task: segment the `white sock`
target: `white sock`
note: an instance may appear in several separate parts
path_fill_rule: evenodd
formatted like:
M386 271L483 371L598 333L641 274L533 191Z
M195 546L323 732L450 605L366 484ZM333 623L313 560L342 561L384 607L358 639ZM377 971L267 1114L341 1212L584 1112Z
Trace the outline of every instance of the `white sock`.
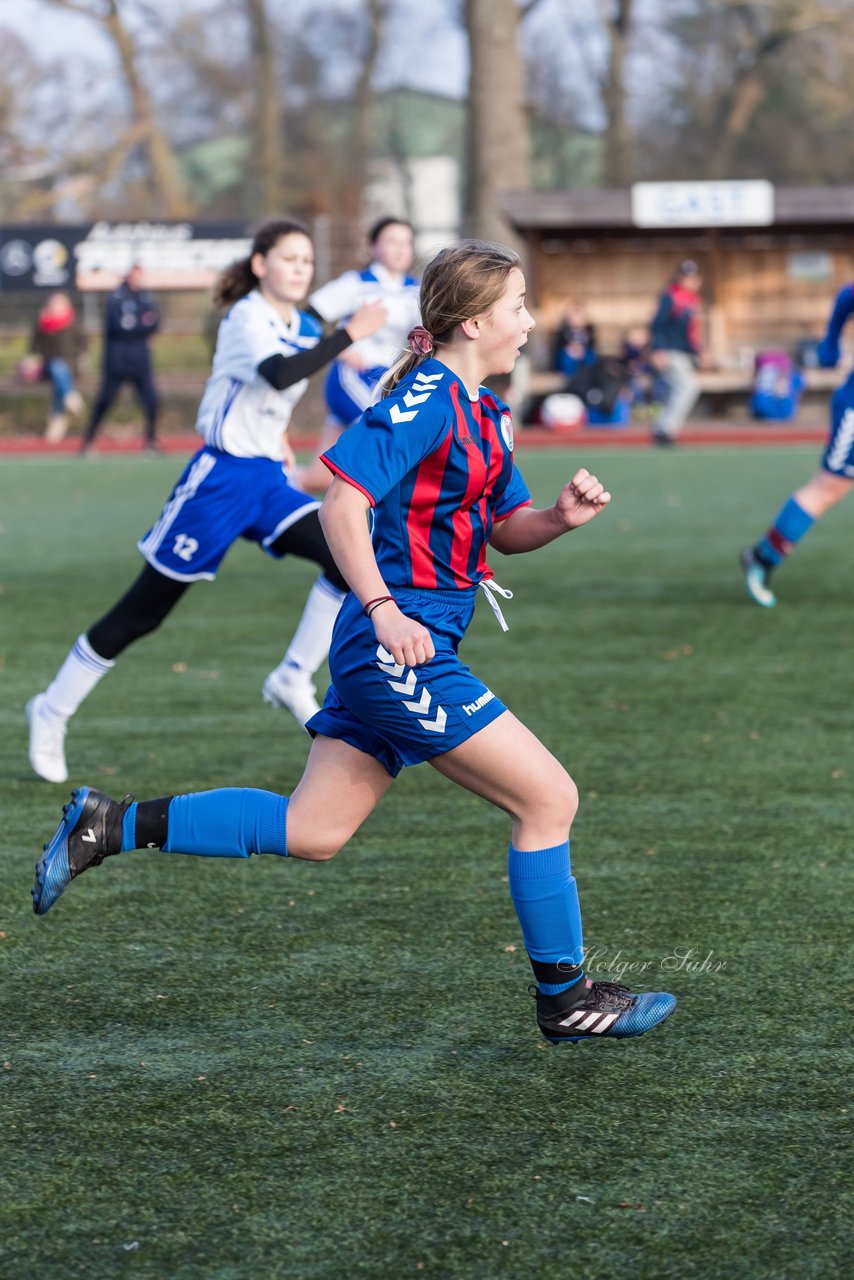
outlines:
M321 576L312 587L297 629L282 661L273 674L279 673L286 679L293 676L296 668L309 677L317 671L328 655L334 623L344 599L344 594L330 583L325 577Z
M101 658L90 645L85 635L80 635L47 690L45 696L45 709L58 720L65 722L71 717L105 674L115 665L115 661Z

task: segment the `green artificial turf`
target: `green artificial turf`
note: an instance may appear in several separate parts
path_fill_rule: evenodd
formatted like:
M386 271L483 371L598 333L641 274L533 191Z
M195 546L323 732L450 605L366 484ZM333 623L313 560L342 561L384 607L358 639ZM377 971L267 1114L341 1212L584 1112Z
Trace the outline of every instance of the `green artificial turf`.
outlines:
M736 557L815 464L812 450L597 454L576 450L521 454L521 465L539 501L583 459L614 488L613 508L592 526L530 557L492 560L498 580L515 591L505 637L482 606L465 646L466 659L569 767L583 798L572 841L593 976L675 991L680 1005L669 1023L639 1040L553 1048L540 1042L526 988L530 976L506 886L507 819L424 767L406 773L343 854L323 866L257 857L247 864L140 852L112 860L79 881L44 920L30 911L31 868L69 790L37 781L27 766L23 703L49 680L71 643L127 586L140 563L134 547L177 476L177 461L44 459L0 461L0 669L3 795L0 861L1 1059L0 1274L7 1280L135 1277L204 1280L599 1277L829 1278L846 1274L845 1066L850 1064L850 980L845 961L852 821L852 505L831 513L779 576L780 607L764 612L744 599ZM67 737L72 779L141 798L224 785L293 788L308 742L286 715L261 704L261 679L280 657L314 574L303 562L279 566L244 543L232 550L216 585L198 584L162 631L126 654L81 710Z

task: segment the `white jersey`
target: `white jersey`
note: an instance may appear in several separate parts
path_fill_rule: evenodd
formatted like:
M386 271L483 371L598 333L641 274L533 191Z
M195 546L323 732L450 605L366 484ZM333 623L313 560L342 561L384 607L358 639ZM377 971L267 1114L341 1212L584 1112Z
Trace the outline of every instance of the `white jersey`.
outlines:
M207 383L197 417L196 428L208 445L238 457L266 457L281 461L285 455L284 439L294 407L305 392L308 378L282 390L277 390L257 373L259 364L277 353L287 357L315 347L322 336L321 327L314 318L295 309L291 322L286 324L274 307L256 289L237 302L224 317L219 328L211 375Z
M348 349L361 356L367 367L388 369L407 347L407 335L412 328L420 323L419 296L420 282L413 276L394 276L378 263L373 263L366 270L347 272L319 288L309 298L310 306L328 322L346 322L363 303L381 300L388 312L388 321L374 334L359 341Z

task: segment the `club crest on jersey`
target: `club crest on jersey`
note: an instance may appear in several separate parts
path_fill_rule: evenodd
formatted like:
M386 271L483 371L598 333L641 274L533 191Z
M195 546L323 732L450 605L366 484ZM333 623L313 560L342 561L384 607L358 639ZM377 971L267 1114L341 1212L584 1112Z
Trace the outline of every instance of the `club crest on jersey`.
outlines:
M514 443L513 436L513 427L511 415L508 413L502 413L500 420L500 426L501 434L509 450L512 452Z

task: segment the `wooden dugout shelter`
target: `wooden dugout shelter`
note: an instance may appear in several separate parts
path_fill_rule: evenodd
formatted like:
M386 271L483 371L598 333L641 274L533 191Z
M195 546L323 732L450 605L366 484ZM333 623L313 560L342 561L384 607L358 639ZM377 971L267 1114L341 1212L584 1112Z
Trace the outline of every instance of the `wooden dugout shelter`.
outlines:
M793 352L799 342L821 336L833 296L845 282L854 279L854 185L831 188L775 188L756 182L771 194L765 225L726 225L726 208L711 206L715 225L698 225L706 190L692 209L692 225L638 225L636 189L506 192L500 197L503 214L526 242L529 289L541 328L552 334L569 302L582 302L597 328L602 352L617 352L627 328L649 324L659 295L681 259L696 259L703 274L705 348L714 366L702 379L708 390L736 389L750 378L753 352L778 348ZM739 184L646 184L663 188L736 188ZM808 384L822 386L825 371L813 371Z

